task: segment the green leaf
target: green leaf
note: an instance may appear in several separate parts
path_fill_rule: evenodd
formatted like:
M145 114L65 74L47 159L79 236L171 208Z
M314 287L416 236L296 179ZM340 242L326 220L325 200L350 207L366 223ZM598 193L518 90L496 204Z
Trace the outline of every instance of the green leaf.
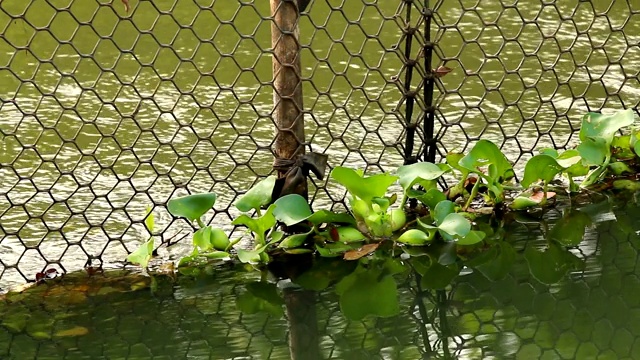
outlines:
M151 258L152 258L154 246L154 239L150 239L133 252L126 257L127 261L134 264L137 264L146 269Z
M498 281L506 277L516 260L516 252L512 246L506 242L500 242L492 248L495 257L491 260L477 266L477 269L487 278L492 281Z
M331 173L331 177L346 188L349 193L356 196L361 199L369 202L375 197L384 197L389 186L395 182L398 178L397 176L393 176L385 173L364 177L354 170L346 167L335 167Z
M228 236L222 229L216 228L211 228L210 238L210 242L214 249L221 251L226 251L230 244Z
M193 235L193 242L194 246L198 247L202 251L206 251L212 249L213 245L211 241L211 229L210 225L200 229L196 231Z
M430 266L422 276L421 285L423 288L437 290L445 289L458 275L460 271L459 270L458 266L454 264L446 266L441 264L437 262L432 261Z
M484 232L476 230L472 230L465 236L457 240L456 244L463 246L467 246L476 244L480 242L484 239L486 235Z
M623 179L619 179L613 181L612 185L614 189L625 190L636 191L640 191L640 182L639 182L635 180Z
M202 194L195 194L169 200L167 206L169 213L176 217L184 217L190 221L194 221L201 218L202 216L214 206L217 196L215 193L206 193Z
M466 179L467 178L469 174L469 170L464 167L460 165L460 160L462 160L463 159L465 155L461 153L455 153L451 152L453 153L448 153L446 156L446 162L448 165L454 169L458 170L462 174L461 179Z
M591 219L587 214L577 210L570 210L567 214L562 217L554 226L550 232L549 238L556 241L565 246L576 246L581 243L584 238L586 228L592 224Z
M509 206L511 209L518 210L522 210L527 208L536 206L540 204L540 202L530 198L531 197L517 196Z
M365 269L360 267L355 271L347 276L337 284L336 291L340 297L339 301L341 310L345 317L351 320L361 320L367 316L386 317L391 317L397 315L400 310L398 300L398 295L396 282L392 276L382 276L381 270L377 269Z
M640 156L640 140L639 142L640 136L640 131L637 130L639 129L634 129L630 136L630 144L629 142L630 147L634 152L637 156Z
M262 245L252 250L247 250L240 248L237 249L237 255L239 260L243 263L259 263L261 259L259 255L267 249L267 245Z
M565 173L572 177L579 176L583 176L587 174L589 170L589 167L584 165L580 153L577 149L571 149L566 151L559 155L556 159L559 165L565 168Z
M625 173L629 173L630 174L634 172L626 163L620 161L616 161L616 162L609 163L608 167L612 174L619 176Z
M438 203L446 200L446 195L441 191L435 188L432 188L425 192L420 190L409 189L407 192L407 196L411 198L415 198L418 200L430 209L434 209Z
M577 149L581 156L586 162L589 165L601 166L606 165L607 160L610 155L610 148L606 142L606 140L601 138L588 138L584 140L583 139L581 144L578 145Z
M313 233L313 228L312 230L306 233L298 234L294 234L289 236L283 240L282 241L278 246L278 247L286 249L296 248L302 245L306 240L311 233Z
M272 244L280 242L283 238L284 236L284 232L278 230L274 230L269 233L269 243L267 244Z
M265 242L265 232L271 228L276 225L276 219L273 213L277 205L272 204L262 216L258 218L252 218L245 214L241 215L232 222L232 225L243 225L250 229L255 235L257 240L259 240L261 244Z
M534 181L541 180L546 184L553 180L557 174L561 172L564 168L558 164L556 160L550 156L546 155L536 155L527 161L524 172L524 176L521 182L522 186L526 188L530 186Z
M540 154L550 156L554 158L558 158L559 154L557 150L553 148L545 148L541 150L540 149Z
M414 246L418 246L425 245L433 240L435 235L435 231L429 234L417 229L409 229L399 236L397 240L398 242Z
M437 226L439 226L449 214L455 213L455 205L452 201L446 200L444 201L440 201L434 208L432 216Z
M264 312L276 316L282 316L284 313L283 307L284 301L278 294L276 284L263 282L253 282L246 284L247 291L236 298L236 304L239 310L247 314L252 314L260 312Z
M455 213L450 213L452 214L447 215L442 222L438 227L439 230L443 231L452 236L465 237L470 232L471 228L471 224L466 218L459 214Z
M611 144L615 133L622 128L634 124L635 116L633 109L626 109L610 115L606 115L598 113L588 113L583 118L579 135L580 140L583 142L590 138L602 138L608 148Z
M582 261L566 250L562 248L554 242L551 242L546 250L542 251L538 251L532 246L526 247L524 255L529 267L532 276L542 283L550 285L559 282L565 276L568 271L577 269L582 265Z
M302 222L311 216L312 212L308 203L301 195L295 194L290 194L282 197L275 201L276 207L274 211L275 218L289 226Z
M341 226L335 228L336 233L338 241L343 243L356 242L362 241L366 239L365 235L356 228L352 226ZM328 237L333 238L332 235Z
M210 252L206 252L199 255L209 259L225 259L230 257L230 255L228 252L222 251L214 251Z
M439 166L435 164L427 162L420 162L415 164L400 166L397 171L399 178L399 182L405 192L416 184L420 184L427 190L435 186L435 181L450 169L443 169Z
M320 210L313 213L307 220L313 224L317 226L323 224L327 224L331 223L336 224L345 224L356 225L356 221L350 214L346 213L335 213L331 211L327 210Z
M152 212L153 208L151 206L147 206L146 213L146 217L144 221L145 225L145 226L149 232L149 233L153 234L155 222L154 216Z
M462 158L459 162L460 166L461 166L482 176L485 176L485 174L479 169L488 165L488 177L495 182L505 181L514 177L515 175L511 165L505 156L497 146L493 142L486 140L479 140L467 155Z
M277 176L271 175L258 183L249 190L234 204L237 209L243 212L247 212L252 209L257 210L270 203Z

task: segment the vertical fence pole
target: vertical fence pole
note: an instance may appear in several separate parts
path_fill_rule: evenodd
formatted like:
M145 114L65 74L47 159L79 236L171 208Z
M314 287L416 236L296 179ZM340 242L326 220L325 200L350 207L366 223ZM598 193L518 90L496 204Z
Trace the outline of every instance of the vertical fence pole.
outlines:
M429 1L425 0L425 5L422 11L425 25L424 32L425 41L424 46L424 64L425 68L424 89L425 114L424 125L425 147L424 161L428 162L435 163L437 140L434 136L435 118L435 107L433 104L433 98L435 79L435 74L432 68L432 55L435 44L431 40L431 35L430 31L433 12L429 5Z
M292 167L297 157L305 153L304 145L305 141L304 126L299 33L299 22L300 12L297 1L292 0L270 0L271 14L273 19L271 27L271 35L273 54L272 60L273 70L273 98L274 102L273 117L277 132L274 144L274 152L276 157L274 168L278 169L278 177L283 177L287 170ZM305 180L304 193L306 193L306 178Z

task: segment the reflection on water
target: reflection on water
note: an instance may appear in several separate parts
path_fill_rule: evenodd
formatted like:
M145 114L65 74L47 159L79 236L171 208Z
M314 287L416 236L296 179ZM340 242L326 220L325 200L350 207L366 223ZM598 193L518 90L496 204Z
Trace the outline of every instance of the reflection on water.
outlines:
M174 222L161 206L169 197L191 192L215 191L220 195L212 222L226 225L236 209L226 211L239 193L250 187L256 178L270 173L272 160L270 147L273 139L271 70L269 22L261 20L269 14L267 1L229 5L221 1L139 1L131 15L125 15L120 7L94 2L80 6L78 1L50 1L45 4L12 0L5 0L0 7L0 91L4 100L0 104L0 245L12 249L0 258L5 269L0 282L21 282L41 270L44 263L60 262L66 269L77 269L95 255L110 263L148 236L140 222L148 205L156 204L158 228L167 229L168 238L188 225ZM435 54L455 70L441 80L437 96L438 134L443 152L463 148L480 136L500 142L512 161L539 147L571 145L571 132L576 129L584 110L638 106L637 70L639 21L637 1L612 0L592 3L568 1L545 4L538 0L526 0L507 7L496 1L441 1L436 3L433 36L439 43ZM394 49L404 41L399 26L405 13L404 3L389 1L372 4L358 0L314 2L301 21L302 65L307 138L314 150L330 154L330 164L390 170L402 164L401 89L393 79L402 73L402 55ZM62 241L73 245L61 257L20 257L26 244L38 244L43 253L54 253ZM319 190L314 199L321 206L331 206L329 192L340 198L339 189ZM32 214L44 214L42 221L28 220ZM20 269L10 268L20 258Z
M327 286L358 272L357 262L331 261L320 262L296 275L294 280L267 281L259 272L219 266L196 275L179 277L177 282L166 276L148 277L132 273L115 272L89 277L84 273L76 273L30 289L20 294L8 294L0 303L0 357L9 359L39 358L120 358L127 359L168 358L220 359L226 358L313 359L408 359L431 358L454 359L605 359L639 358L640 284L637 262L640 245L640 223L634 215L638 210L638 198L614 197L575 209L597 222L588 227L583 241L568 252L581 263L582 270L563 269L551 283L547 277L566 264L547 262L539 266L528 253L559 242L548 240L547 231L562 222L568 212L551 211L540 223L521 217L505 229L506 237L498 246L504 251L509 247L514 248L512 263L501 269L502 257L480 264L476 261L444 290L430 290L427 285L439 281L435 274L420 270L421 256L407 258L395 264L412 270L406 273L397 269L390 302L398 302L396 314L360 317L361 310L383 313L388 306L385 300L367 298L367 293L382 284L382 271L370 257L370 267L358 276L373 276L372 281L359 285L360 296L355 299L345 283ZM386 293L379 293L379 298L388 298Z

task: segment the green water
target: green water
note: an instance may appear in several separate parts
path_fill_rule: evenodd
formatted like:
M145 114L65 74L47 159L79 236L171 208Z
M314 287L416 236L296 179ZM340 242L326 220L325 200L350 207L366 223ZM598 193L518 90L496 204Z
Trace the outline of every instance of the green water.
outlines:
M431 291L413 270L395 276L398 305L396 313L386 317L369 316L355 321L353 308L347 311L347 303L337 290L341 285L324 287L322 279L339 279L354 270L357 262L326 261L321 275L304 276L315 269L298 271L293 281L275 279L240 267L219 266L194 278L182 275L175 281L159 275L153 291L149 291L149 277L112 273L107 277L79 273L8 296L0 302L0 356L4 359L98 359L215 359L232 358L289 359L640 359L640 273L637 266L640 243L640 222L637 216L640 196L615 198L593 197L594 205L584 204L578 209L594 221L587 229L584 241L569 252L580 265L580 270L565 269L552 282L547 276L544 284L536 279L544 274L556 274L566 263L546 263L537 269L526 254L547 244L547 234L561 215L559 211L550 211L541 221L519 220L506 228L506 237L500 247L513 247L513 264L497 272L494 264L503 262L499 257L483 266L468 268L444 290ZM376 286L374 282L361 285L364 304L370 287ZM404 259L398 266L418 263ZM256 291L256 283L269 290ZM380 308L386 307L385 301L379 302Z
M57 0L3 0L0 5L0 120L0 286L22 283L53 262L68 270L80 269L88 259L100 258L106 265L120 261L149 235L141 224L147 206L154 205L158 227L166 241L187 225L173 220L161 205L170 197L190 192L215 191L220 195L212 221L229 230L230 217L237 214L231 203L259 177L270 173L273 124L269 117L272 105L271 59L263 50L270 48L267 2L245 3L193 0L131 1L134 11L126 15L120 2ZM534 147L566 145L584 110L638 105L638 79L639 1L600 1L595 5L575 0L545 6L538 0L526 0L504 10L499 1L480 1L477 9L470 10L477 1L435 1L436 18L431 38L438 40L437 56L455 71L441 79L436 96L441 152L464 147L470 139L481 136L500 142L512 160L523 160ZM400 49L404 49L400 27L406 11L400 2L315 1L300 22L307 139L316 150L330 154L330 164L391 170L402 164L403 128L400 82L404 79ZM333 186L316 192L315 203L329 206L342 192ZM166 259L189 250L180 244L161 256ZM412 22L417 23L418 13L413 10ZM420 86L415 75L413 87Z

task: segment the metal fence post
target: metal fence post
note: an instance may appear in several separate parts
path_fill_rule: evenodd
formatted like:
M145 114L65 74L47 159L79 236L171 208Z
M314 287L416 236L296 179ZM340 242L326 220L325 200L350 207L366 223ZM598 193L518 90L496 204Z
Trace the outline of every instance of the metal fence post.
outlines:
M425 108L424 131L425 140L424 161L435 163L437 140L434 136L435 116L435 107L433 104L433 99L434 87L436 75L433 70L432 65L432 55L435 44L431 40L430 30L433 11L430 7L428 0L426 0L422 13L424 20L424 33L425 41L423 46L424 56L424 68L425 72L424 79L424 98Z

